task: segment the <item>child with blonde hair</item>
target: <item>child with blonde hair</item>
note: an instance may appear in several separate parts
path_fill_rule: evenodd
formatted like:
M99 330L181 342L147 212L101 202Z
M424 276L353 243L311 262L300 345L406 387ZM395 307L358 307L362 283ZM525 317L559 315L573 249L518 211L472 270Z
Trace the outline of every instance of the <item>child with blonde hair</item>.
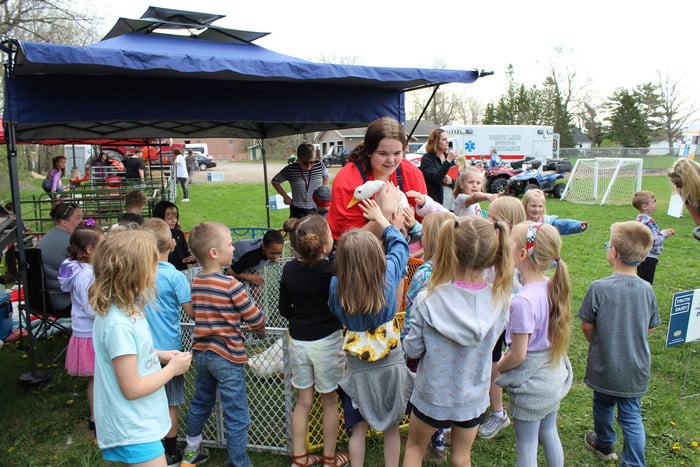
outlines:
M290 237L292 246L298 257L284 265L280 286L279 310L281 315L289 320L290 346L290 355L292 371L292 384L297 390L297 402L292 417L292 465L299 467L323 462L324 466L345 465L350 461L345 453L336 453L335 449L339 422L338 401L336 390L344 372L345 360L342 348L343 337L341 324L328 308L329 289L334 265L327 257L334 246L330 228L324 217L318 214L310 214L300 219L292 217ZM323 437L323 457L307 454L305 448L309 412L312 406L315 390L319 392L323 411L322 433Z
M510 426L510 420L503 402L502 388L495 383L496 378L500 375L496 363L500 360L505 342L505 331L499 338L494 347L492 354L491 382L489 390L489 395L491 411L487 419L479 428L478 435L484 439L492 439L503 429ZM517 198L508 196L499 198L490 203L487 214L490 221L507 224L509 228L522 222L526 221L526 214L522 204ZM512 294L514 295L520 287L520 274L516 271L514 278Z
M161 440L170 430L170 419L164 385L175 376L184 374L188 369L192 358L190 353L174 351L164 352L155 350L149 327L142 307L154 298L154 282L158 258L155 238L152 233L144 230L123 230L111 232L96 247L92 257L95 279L89 290L89 301L96 313L93 331L95 367L94 403L98 445L103 451L103 458L108 461L136 465L163 467L167 465Z
M261 337L265 334L266 317L250 299L243 284L233 277L223 274L222 269L231 264L234 250L230 228L218 222L203 222L193 227L189 235L189 247L202 265L199 275L193 279L191 289L192 304L195 316L192 350L195 363L195 389L187 416L186 437L186 446L180 466L196 466L208 460L208 450L201 447L203 429L219 396L224 416L228 457L228 464L245 467L250 466L250 459L246 453L250 420L245 378L245 365L248 361L241 327L245 323L250 331Z
M420 360L417 371L415 385L411 398L412 410L403 466L420 466L431 438L437 428L451 428L452 465L471 465L471 448L488 405L488 388L491 369L483 357L490 352L505 326L513 272L513 266L508 243L509 228L475 216L465 216L441 224L432 273L427 290L420 292L413 306L410 321L410 330L403 343L406 356ZM492 267L494 271L493 283L486 283L485 275Z
M614 223L610 230L610 241L605 243L607 261L613 268L613 274L590 283L578 313L583 333L589 345L584 383L593 390L592 410L594 430L585 434L584 445L603 461L613 461L619 459L614 450L617 436L614 426L616 407L617 421L624 436L621 465L645 466L645 449L646 439L641 410L641 398L648 391L651 363L651 354L647 336L661 324L658 304L651 285L636 275L636 266L646 258L653 242L650 230L636 221Z
M680 158L674 162L672 167L667 174L674 187L683 201L687 209L698 226L700 226L700 165L697 161L686 158Z
M87 390L87 398L90 410L90 416L88 424L89 431L95 433L95 423L93 403L95 355L93 345L93 327L95 316L95 311L90 305L88 297L88 290L94 279L93 266L89 263L96 246L105 236L99 227L88 227L81 224L71 235L68 250L68 258L61 263L58 273L58 279L61 289L71 295L71 322L72 332L66 353L65 368L70 376L88 377Z
M480 207L479 202L486 201L494 201L500 195L483 192L484 180L484 175L478 168L470 166L460 175L455 186L454 193L455 198L453 211L456 216L476 215L481 216L483 215Z
M370 199L362 201L360 205L366 219L375 222L382 228L386 249L385 253L380 240L367 229L353 229L343 234L338 241L335 258L336 274L330 281L329 308L346 329L343 348L346 354L347 373L339 383L346 424L349 435L349 454L352 465L363 466L365 454L365 436L369 427L382 432L384 439L384 466L398 467L400 452L400 437L398 425L405 414L408 400L413 384L413 375L405 365L400 346L400 327L396 319L396 292L408 262L409 250L406 241L395 225L391 225L376 202ZM394 212L399 202L399 190L390 190L384 200L389 212ZM394 215L392 221L400 225L403 221L401 215Z
M433 264L432 260L437 248L438 234L442 223L455 219L455 215L447 210L432 213L426 216L423 221L423 232L422 243L424 251L423 262L414 273L405 297L406 309L404 320L404 325L402 331L402 339L408 334L410 327L410 316L413 304L419 292L427 287L433 268ZM431 438L431 454L439 460L444 461L445 444L444 440L445 434L445 429L438 429ZM415 373L417 369L418 359L407 358L406 362L409 369Z
M567 394L571 386L573 374L567 354L570 337L570 284L567 266L560 256L561 240L558 231L551 225L526 221L513 227L510 241L515 267L521 274L523 285L512 300L506 334L506 343L509 349L497 364L500 375L495 381L510 395L510 411L514 421L516 437L517 465L537 467L538 439L543 445L547 466L564 466L563 450L556 426L557 413L561 399ZM551 278L546 275L551 268L556 268Z
M175 268L168 260L169 253L173 250L175 243L169 226L164 220L157 218L152 218L143 222L143 228L150 231L155 235L159 256L156 280L156 295L154 301L146 305L146 318L152 333L155 348L160 351L182 351L181 310L185 311L189 317L194 318L190 294L190 283L186 276ZM171 422L170 430L163 440L168 465L179 465L182 456L177 447L178 421L178 407L185 402L185 388L184 375L173 377L165 386Z
M546 199L545 194L541 189L534 188L526 191L522 199L522 204L526 212L527 220L534 222L545 223L553 225L561 235L566 235L584 232L587 228L589 222L569 219L561 219L554 215L546 215Z
M643 279L653 285L656 267L658 263L658 258L663 250L663 242L669 237L675 234L674 229L665 229L661 230L655 220L651 215L656 211L657 201L653 192L649 191L639 191L634 194L632 200L632 205L637 209L639 213L636 220L646 226L650 230L653 240L653 245L648 255L642 263L637 268L637 274Z

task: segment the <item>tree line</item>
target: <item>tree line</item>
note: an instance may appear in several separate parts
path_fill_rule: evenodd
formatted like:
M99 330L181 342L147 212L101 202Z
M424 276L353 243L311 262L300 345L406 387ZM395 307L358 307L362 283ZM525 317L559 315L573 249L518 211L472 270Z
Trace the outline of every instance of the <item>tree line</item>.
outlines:
M619 87L598 106L594 105L582 86L577 86L577 75L567 67L553 67L540 85L527 86L517 81L512 64L507 70L508 80L507 88L496 102L491 102L482 107L472 98L465 98L462 94L446 89L440 89L428 103L423 119L435 122L438 126L457 123L471 124L526 125L551 125L555 132L560 134L560 146L564 148L576 147L573 130L577 127L591 139L594 146L617 146L633 148L644 148L650 145L652 137L661 137L667 142L669 154L674 152L673 144L680 139L683 129L696 112L694 106L686 103L678 81L667 75L657 73L658 81L639 84L632 88ZM422 112L428 95L427 91L418 91L407 111L409 118L415 118Z

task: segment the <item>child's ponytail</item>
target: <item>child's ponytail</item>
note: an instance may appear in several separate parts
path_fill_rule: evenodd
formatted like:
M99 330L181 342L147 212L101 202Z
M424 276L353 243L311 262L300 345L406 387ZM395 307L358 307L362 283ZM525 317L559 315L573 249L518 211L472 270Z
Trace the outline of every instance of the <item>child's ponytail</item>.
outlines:
M548 224L526 222L526 232L525 239L520 239L521 245L524 240L530 259L535 269L543 274L554 266L555 271L548 283L548 301L549 305L548 336L551 343L551 353L554 361L565 355L568 348L570 336L570 294L571 296L568 268L560 256L561 244L561 238L556 228Z
M513 282L514 262L511 254L509 241L510 237L510 230L505 223L494 222L493 226L497 232L499 242L494 265L494 277L493 290L494 298L497 304L508 300L513 286Z
M439 230L437 246L433 258L433 269L428 286L428 293L432 293L435 288L440 285L448 282L452 279L457 262L455 235L455 231L459 225L458 219L453 220L448 220L444 221Z
M548 333L551 343L551 348L552 360L557 361L566 354L569 345L570 333L570 323L571 319L570 312L570 284L567 264L559 257L554 259L555 267L555 271L548 284L548 299L550 307L548 326Z

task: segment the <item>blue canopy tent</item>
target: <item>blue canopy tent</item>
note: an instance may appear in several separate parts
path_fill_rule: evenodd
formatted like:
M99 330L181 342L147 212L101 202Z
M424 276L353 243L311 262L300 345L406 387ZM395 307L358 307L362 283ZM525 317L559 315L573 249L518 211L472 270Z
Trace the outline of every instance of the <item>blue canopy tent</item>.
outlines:
M271 51L252 43L267 33L227 29L210 24L223 16L177 10L150 7L140 19L121 18L102 41L88 46L76 46L7 40L0 45L5 55L4 121L14 206L17 210L17 229L22 230L16 158L16 144L23 142L81 143L109 139L120 140L167 137L215 137L266 138L331 129L363 126L384 115L405 122L403 92L450 83L470 83L490 72L475 70L447 70L374 67L311 62ZM20 249L20 262L25 262ZM181 35L164 34L175 31Z
M120 19L102 41L88 46L75 46L7 40L0 46L6 54L4 119L10 155L16 142L54 142L77 143L97 140L170 137L219 137L266 138L331 129L363 126L382 115L404 121L403 92L452 82L470 83L490 72L475 70L458 70L372 67L311 62L271 51L252 43L267 33L228 29L211 25L222 15L149 7L140 19Z

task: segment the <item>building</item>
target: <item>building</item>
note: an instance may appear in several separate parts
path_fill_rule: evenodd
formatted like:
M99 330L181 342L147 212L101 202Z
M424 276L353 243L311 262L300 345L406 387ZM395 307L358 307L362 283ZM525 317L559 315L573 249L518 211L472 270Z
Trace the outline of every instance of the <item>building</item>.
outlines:
M314 142L319 145L321 155L329 154L335 146L341 146L349 153L359 144L363 141L367 126L363 127L322 131L316 135ZM411 142L426 142L429 135L432 130L439 127L435 123L421 120L412 135ZM415 124L416 120L409 120L404 124L404 128L407 133L411 131Z
M191 143L207 143L210 156L217 160L239 160L247 158L247 152L245 147L241 147L241 139L227 138L173 138L172 143L190 144Z

